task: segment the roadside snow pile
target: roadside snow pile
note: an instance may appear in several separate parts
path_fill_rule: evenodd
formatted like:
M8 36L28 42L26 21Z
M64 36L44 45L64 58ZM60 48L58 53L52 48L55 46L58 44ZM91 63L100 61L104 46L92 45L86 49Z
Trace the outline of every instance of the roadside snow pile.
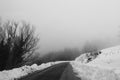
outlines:
M119 68L120 70L120 61L119 63L120 59L120 46L117 46L108 48L95 52L89 53L85 53L75 59L75 61L79 62L80 63L88 64L94 66L92 65L97 66L103 67L106 68L104 67L109 68Z
M98 67L92 66L85 64L84 64L77 62L71 62L72 68L73 68L73 72L77 78L76 80L120 80L120 75L115 73L114 71L110 69L106 69Z
M120 80L120 46L114 46L116 47L107 48L99 51L99 54L96 56L95 57L93 56L91 56L95 58L91 58L93 59L91 61L87 61L89 60L89 55L92 53L88 53L83 55L79 57L73 62L71 62L71 63L73 70L77 77L81 79L82 80Z
M20 77L28 75L28 74L38 70L42 70L53 65L58 64L66 61L57 61L59 62L54 62L44 63L40 65L34 64L31 66L26 66L26 65L22 67L18 68L15 68L11 70L5 70L0 72L0 80L12 80L20 78Z
M101 67L102 67L106 68L104 67L109 68L120 69L120 46L115 46L117 47L113 47L101 50L101 54L95 59L87 64L92 65L93 65Z

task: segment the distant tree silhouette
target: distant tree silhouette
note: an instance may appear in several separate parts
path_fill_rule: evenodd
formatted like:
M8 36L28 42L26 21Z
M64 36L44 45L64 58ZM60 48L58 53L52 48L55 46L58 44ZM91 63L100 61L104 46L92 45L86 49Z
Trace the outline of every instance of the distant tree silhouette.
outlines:
M34 31L35 31L33 27L32 25L31 27L31 25L24 22L22 22L18 23L13 21L10 21L6 22L0 25L0 70L9 69L13 68L20 64L24 61L25 61L25 59L32 55L35 51L37 47L37 42L38 44L39 39L38 37L34 35Z
M83 47L81 51L83 52L81 53L89 53L98 51L101 47L101 46L98 41L97 43L94 41L90 42L86 42Z
M49 52L49 53L42 57L41 61L44 63L54 61L64 61L73 60L82 53L77 49L76 49L72 48L74 49L66 48L64 50L56 51Z

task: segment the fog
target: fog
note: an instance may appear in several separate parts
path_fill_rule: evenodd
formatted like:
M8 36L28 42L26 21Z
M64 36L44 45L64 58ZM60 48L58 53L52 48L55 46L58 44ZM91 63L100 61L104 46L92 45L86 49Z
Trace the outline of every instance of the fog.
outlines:
M40 34L40 51L41 53L45 53L54 50L60 50L66 48L75 48L75 47L79 48L87 41L97 40L103 42L105 46L119 45L119 40L118 35L120 32L120 27L119 29L120 23L120 1L118 0L0 0L0 16L4 19L24 20L32 24L36 27L36 31Z

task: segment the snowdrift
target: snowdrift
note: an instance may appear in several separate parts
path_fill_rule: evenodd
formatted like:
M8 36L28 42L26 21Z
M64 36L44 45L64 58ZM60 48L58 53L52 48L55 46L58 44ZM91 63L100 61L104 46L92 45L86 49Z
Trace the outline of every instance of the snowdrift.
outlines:
M109 68L120 69L120 46L115 46L117 47L113 47L101 50L101 54L94 60L87 64L96 66L100 67Z
M81 80L120 80L120 46L114 46L116 47L112 47L104 49L99 51L97 57L96 55L94 56L95 55L91 56L92 55L87 56L88 54L88 53L81 56L77 58L76 58L75 62L71 63L72 67L73 67L73 71L74 71L77 77L82 78ZM89 59L91 57L95 57L93 58L92 59L90 62ZM91 54L90 52L89 54Z
M73 80L120 80L120 78L119 74L117 74L113 71L115 70L110 69L100 68L101 67L91 66L86 64L82 64L75 62L73 62L71 63L73 71L74 74L77 78ZM66 80L65 78L64 80Z
M38 70L42 70L51 66L57 64L65 62L68 62L66 61L56 61L58 62L54 62L44 63L40 65L34 64L31 66L27 66L27 65L19 68L15 68L11 70L5 70L0 72L0 80L15 80L19 78L27 75Z

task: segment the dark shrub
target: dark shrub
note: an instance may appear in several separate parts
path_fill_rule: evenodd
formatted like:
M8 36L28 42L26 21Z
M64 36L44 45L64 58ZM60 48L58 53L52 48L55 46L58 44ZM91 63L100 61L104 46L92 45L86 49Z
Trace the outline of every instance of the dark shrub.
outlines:
M34 35L34 29L32 25L31 27L31 25L24 22L18 23L13 21L9 21L7 22L6 22L0 25L0 70L9 69L16 67L18 66L16 65L19 65L23 63L23 61L24 61L35 52L37 44L39 40L39 38L38 37Z

